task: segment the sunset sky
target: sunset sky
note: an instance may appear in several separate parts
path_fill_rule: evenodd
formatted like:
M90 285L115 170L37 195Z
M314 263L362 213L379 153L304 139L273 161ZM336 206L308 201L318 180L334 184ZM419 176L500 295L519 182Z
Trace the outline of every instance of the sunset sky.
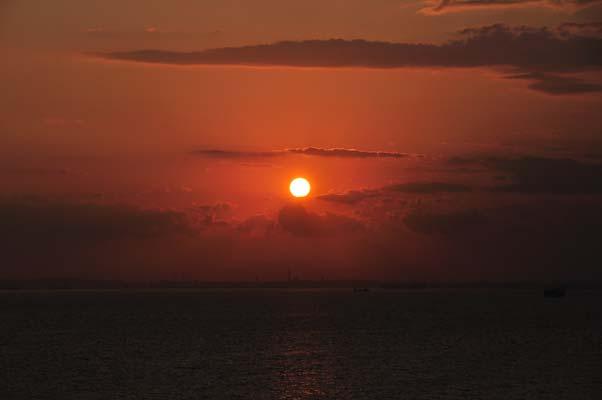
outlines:
M36 1L0 0L0 218L1 280L21 278L259 280L285 280L289 267L300 279L365 279L407 281L601 280L599 241L602 217L602 1L596 0L319 0L172 0ZM308 178L313 188L308 198L293 199L288 186L294 177Z

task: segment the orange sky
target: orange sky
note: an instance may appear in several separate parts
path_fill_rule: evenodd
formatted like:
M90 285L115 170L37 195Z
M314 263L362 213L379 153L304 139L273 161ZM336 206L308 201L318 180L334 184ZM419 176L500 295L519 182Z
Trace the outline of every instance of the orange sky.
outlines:
M347 222L331 218L327 212L358 219L365 228L378 230L366 243L382 236L386 254L398 254L390 221L407 216L427 203L430 211L484 208L539 202L538 198L477 193L474 197L438 193L434 196L382 193L377 190L388 185L420 181L448 181L486 188L501 181L526 179L522 171L489 163L450 168L449 156L530 156L563 157L582 161L601 152L602 77L599 65L570 70L532 71L521 65L454 67L431 65L396 68L343 68L271 66L201 65L179 66L110 59L97 53L151 49L177 52L295 40L343 38L406 43L446 43L459 38L458 30L499 23L505 26L556 27L567 22L595 27L602 14L599 3L580 10L528 5L520 8L456 9L435 16L419 12L431 3L398 0L308 1L173 0L105 1L58 0L51 1L0 1L1 86L0 91L0 200L32 195L66 203L123 204L156 210L174 210L191 216L207 205L228 204L227 216L211 216L229 223L237 236L244 228L246 219L261 216L280 226L279 213L289 205L288 182L295 176L307 176L313 185L312 197L303 203L310 212L307 229L334 231ZM358 149L369 155L361 157L287 154L276 157L245 156L207 157L192 153L200 148L248 153L309 147ZM335 237L332 244L340 253L319 252L311 241L294 243L349 266L354 263L343 255L354 243ZM406 264L424 262L416 252L429 246L448 246L409 235L404 244ZM359 206L320 200L319 196L374 189L361 201L379 203ZM237 245L253 247L248 259L229 260L237 267L262 260L264 243L252 234ZM369 154L375 151L410 153L408 157L386 160ZM372 246L359 256L369 259L375 250ZM429 259L432 268L441 267L441 261ZM588 174L576 167L579 179ZM271 262L281 262L276 250ZM530 77L508 78L522 72ZM592 185L586 185L585 194L592 194ZM359 276L366 272L354 264Z
M549 26L568 21L590 21L598 16L596 8L570 14L546 9L480 11L432 17L416 13L425 4L387 0L379 0L367 5L361 1L260 2L226 1L110 1L98 2L63 0L50 2L8 1L0 9L0 42L5 56L0 71L4 82L0 103L3 115L0 122L6 149L30 152L104 154L164 151L185 151L196 146L225 147L249 146L271 148L317 145L417 151L447 142L490 142L507 133L528 135L557 134L586 139L599 133L602 123L596 112L602 103L599 94L551 97L526 89L527 82L502 79L500 71L481 69L328 70L322 69L151 66L98 60L84 54L89 51L131 50L145 48L197 50L219 46L265 43L281 40L337 37L408 42L446 41L459 29L497 22Z

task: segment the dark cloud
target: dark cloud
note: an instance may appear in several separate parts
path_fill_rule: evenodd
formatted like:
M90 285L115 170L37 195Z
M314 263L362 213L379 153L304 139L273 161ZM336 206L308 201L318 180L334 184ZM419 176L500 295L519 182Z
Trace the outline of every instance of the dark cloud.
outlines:
M571 159L544 158L540 157L522 157L520 158L489 158L482 161L485 165L493 169L509 174L515 180L512 184L495 187L494 191L529 193L565 194L602 194L602 163L586 163Z
M368 198L371 198L379 196L382 194L382 190L370 190L367 189L363 190L355 190L349 191L345 193L332 193L318 196L317 198L320 200L336 203L349 204L355 204L360 202Z
M602 160L602 153L588 153L584 154L584 157L595 160Z
M340 215L329 213L322 215L307 211L303 206L297 205L288 205L281 209L278 216L278 221L281 228L285 231L297 236L302 236L307 237L351 234L363 231L364 225L359 221L355 219Z
M482 162L482 158L475 157L471 156L453 156L446 160L448 164L454 166L462 166L478 164Z
M479 212L474 210L466 210L444 213L425 212L420 210L415 210L406 215L403 221L408 228L415 232L423 234L439 234L448 235L462 233L469 231L475 231L482 227L487 220L485 216Z
M221 238L223 230L211 229L185 210L145 209L128 205L84 203L72 201L49 200L32 198L0 198L0 253L2 260L0 267L0 278L30 278L129 279L144 280L154 278L180 278L182 273L195 274L201 266L204 274L210 275L216 271L216 265L222 264L229 254L230 242Z
M115 205L61 203L28 199L0 201L0 255L0 280L15 277L61 277L138 280L163 279L253 280L286 279L286 266L294 262L294 274L303 278L325 276L329 279L356 277L363 279L422 279L440 281L477 280L602 278L600 270L599 232L602 228L599 201L590 197L552 196L544 201L539 197L519 205L494 205L497 193L479 192L477 206L462 201L441 205L437 202L406 205L397 202L383 203L389 212L401 206L397 217L385 220L362 215L362 220L334 214L317 214L295 203L284 207L275 220L265 215L254 216L240 222L231 220L223 229L201 229L185 211L151 210ZM218 204L206 206L210 210L224 207Z
M338 148L328 148L307 147L303 148L294 148L281 150L267 151L246 151L224 150L218 149L196 150L191 153L201 157L228 159L247 159L264 158L281 157L289 155L301 155L321 157L346 158L403 158L410 157L410 154L397 152L375 151L366 151L354 149Z
M519 157L452 157L447 161L452 165L467 165L480 166L503 174L505 180L506 176L514 182L492 188L493 191L502 192L555 194L602 194L602 163L598 162L595 157L586 157L597 161L587 162L581 161L570 158L556 158L529 156Z
M572 23L564 23L558 26L556 30L561 36L579 36L602 37L602 22L598 22L580 23L570 22Z
M553 95L559 95L576 94L592 92L598 92L602 91L602 85L588 82L582 79L573 77L549 74L538 72L530 72L507 76L508 79L519 79L531 81L531 83L527 86L531 89Z
M576 33L569 33L566 29L542 27L517 26L513 27L501 24L463 29L457 33L465 39L460 42L451 42L457 45L463 44L465 54L475 66L484 65L506 65L516 67L522 70L533 72L547 72L578 71L602 67L602 56L599 52L602 48L602 39Z
M599 203L591 200L565 197L505 206L492 206L490 202L485 209L459 209L444 212L440 210L414 210L402 221L411 231L418 233L420 244L429 243L427 253L421 257L433 257L433 262L442 265L442 275L447 271L454 277L471 269L470 276L490 277L496 275L502 279L550 280L559 279L600 279L602 275L598 267L601 257L598 238L602 225Z
M312 40L296 42L288 41L265 45L223 48L188 53L157 50L146 50L100 54L105 58L139 62L198 65L209 64L249 65L271 65L313 67L363 67L386 68L409 67L473 67L507 65L526 69L555 70L570 70L602 66L602 40L569 33L564 29L561 34L556 30L546 28L514 27L498 24L484 27L465 29L459 32L461 39L440 45L375 42L360 40Z
M30 199L28 200L4 200L0 202L0 238L5 242L18 240L26 243L31 240L36 240L40 239L49 243L56 241L72 241L76 243L147 238L175 234L191 234L194 230L184 214L172 211L160 210L146 210L134 207L117 205L105 205L88 203L70 204Z
M456 193L469 192L472 190L469 186L462 184L438 182L412 182L401 184L391 185L384 188L385 190L398 192L422 194L449 193Z
M99 56L110 59L138 62L184 65L239 65L262 66L396 68L405 67L485 67L504 66L511 67L520 72L510 78L532 80L531 89L553 94L579 93L600 91L600 86L573 78L558 75L559 71L575 73L602 67L602 38L595 34L599 29L596 24L565 24L553 29L522 26L514 27L497 24L489 26L465 29L458 32L460 39L439 45L378 42L359 40L313 40L294 42L290 41L264 45L212 49L198 52L180 52L157 50L147 50L105 53ZM394 154L383 153L379 157L398 157ZM321 150L309 148L301 151L307 153ZM243 152L238 155L250 157L254 155ZM226 156L215 151L214 156ZM351 155L344 152L340 156Z
M520 8L549 8L567 11L574 11L596 5L602 3L602 0L426 0L424 2L427 6L418 12L427 15L438 15L450 13L478 10L495 9Z
M423 194L457 193L470 192L472 188L466 185L453 183L433 182L411 182L400 184L390 185L377 189L354 190L344 193L335 194L334 193L318 196L318 199L330 202L348 204L355 204L369 198L380 197L396 192L400 193Z
M521 154L536 153L530 155L550 156L550 153L557 154L561 154L565 157L571 156L577 157L595 150L596 149L602 149L602 138L591 137L587 138L578 137L574 135L569 136L554 132L546 134L528 134L517 132L500 139L499 145L502 146L502 152L509 150L513 152L517 151Z
M275 223L272 219L267 217L264 215L257 215L248 218L238 224L237 229L239 232L253 236L264 237L272 233L275 227Z
M199 205L195 207L193 211L199 216L205 225L210 225L227 217L231 214L233 207L232 203L222 202L212 204L204 205Z

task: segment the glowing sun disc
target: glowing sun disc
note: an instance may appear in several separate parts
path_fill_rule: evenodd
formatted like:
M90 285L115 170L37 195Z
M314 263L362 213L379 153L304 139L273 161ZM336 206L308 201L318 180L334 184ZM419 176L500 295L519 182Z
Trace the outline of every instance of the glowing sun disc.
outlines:
M296 178L291 181L289 188L291 194L295 197L306 197L310 193L311 189L310 183L304 178Z

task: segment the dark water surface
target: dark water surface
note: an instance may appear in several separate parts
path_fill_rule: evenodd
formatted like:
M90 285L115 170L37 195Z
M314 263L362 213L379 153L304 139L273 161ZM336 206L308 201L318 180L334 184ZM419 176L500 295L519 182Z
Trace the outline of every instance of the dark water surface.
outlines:
M355 294L350 290L242 290L172 291L0 292L0 399L366 399L602 399L602 297L596 294L572 293L564 299L544 299L541 292L502 290L375 291Z

